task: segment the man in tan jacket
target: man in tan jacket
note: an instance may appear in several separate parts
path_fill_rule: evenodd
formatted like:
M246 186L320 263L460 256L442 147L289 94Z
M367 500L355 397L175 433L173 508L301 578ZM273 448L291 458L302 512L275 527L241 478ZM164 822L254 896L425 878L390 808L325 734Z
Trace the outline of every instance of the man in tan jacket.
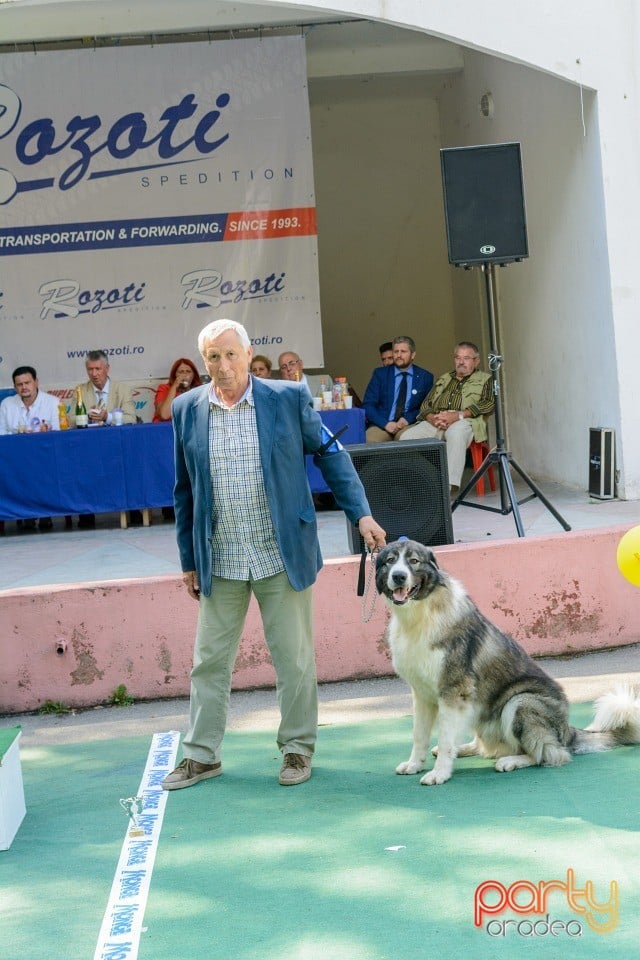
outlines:
M102 349L87 353L86 365L88 381L80 385L81 395L87 411L90 424L103 424L108 425L112 423L112 413L114 409L121 409L123 414L122 420L123 424L136 424L135 404L129 387L112 380L109 376L110 367L107 355ZM71 399L70 426L75 428L75 400Z

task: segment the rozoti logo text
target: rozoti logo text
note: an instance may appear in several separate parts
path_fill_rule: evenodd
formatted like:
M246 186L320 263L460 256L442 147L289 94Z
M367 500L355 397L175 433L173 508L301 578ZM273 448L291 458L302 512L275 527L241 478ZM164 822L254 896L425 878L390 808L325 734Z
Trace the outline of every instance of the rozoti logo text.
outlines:
M537 916L541 919L530 920L490 919L486 925L486 932L493 937L504 937L512 930L521 936L558 936L562 934L572 937L582 936L583 926L581 920L573 919L566 921L548 919L549 901L552 894L563 896L567 906L598 934L609 934L617 925L619 917L618 883L611 881L608 900L598 902L593 881L587 880L582 889L577 886L574 870L568 868L565 881L558 880L540 881L536 884L525 880L517 881L507 887L499 881L489 880L482 883L476 888L474 896L474 925L481 928L487 917L494 918L509 911L518 915Z
M51 313L56 318L74 318L84 313L96 314L104 310L130 306L144 300L145 281L139 284L132 282L123 288L86 289L82 291L80 282L68 279L58 279L42 284L38 291L42 299L42 307L40 319L47 319Z
M186 289L182 304L182 309L187 309L193 304L197 307L218 307L228 303L237 303L248 300L260 299L281 293L285 287L285 271L278 275L272 273L266 277L257 277L250 279L225 279L221 272L208 268L202 268L183 275L181 282Z
M186 94L179 102L166 106L156 122L149 121L142 111L133 111L111 120L105 120L96 113L88 111L86 116L74 116L66 122L47 117L31 121L21 128L19 124L22 108L20 97L9 87L0 83L0 140L14 134L16 159L21 164L35 169L49 158L60 155L67 165L56 182L60 190L68 190L86 178L90 180L184 163L189 163L213 152L230 138L229 132L213 135L212 131L231 99L229 92L222 92L215 98L215 109L208 109L211 105L199 105L193 93ZM0 169L0 204L6 204L22 191L53 187L56 183L53 177L40 176L21 180L14 171ZM123 166L121 161L127 161L140 151L152 151L143 164ZM114 164L103 163L101 171L91 171L93 159L101 154L107 154ZM176 158L189 148L199 156Z

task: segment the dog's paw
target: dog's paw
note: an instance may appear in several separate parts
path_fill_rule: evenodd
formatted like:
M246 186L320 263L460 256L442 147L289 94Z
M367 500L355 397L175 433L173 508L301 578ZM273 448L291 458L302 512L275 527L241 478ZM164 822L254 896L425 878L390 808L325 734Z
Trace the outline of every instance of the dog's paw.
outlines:
M417 773L424 769L424 763L421 764L411 760L409 760L399 764L396 768L396 774L403 775L412 775Z
M504 756L497 759L495 766L495 770L498 772L511 772L515 770L525 768L534 764L533 762L528 756L523 754L524 755Z
M420 784L429 786L442 784L446 782L450 779L452 774L450 771L438 770L435 767L420 779Z

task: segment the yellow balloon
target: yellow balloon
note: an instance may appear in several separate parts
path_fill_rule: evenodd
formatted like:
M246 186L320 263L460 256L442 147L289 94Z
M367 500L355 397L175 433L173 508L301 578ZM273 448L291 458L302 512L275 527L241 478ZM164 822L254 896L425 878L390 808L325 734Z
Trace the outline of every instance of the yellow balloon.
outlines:
M628 581L636 586L640 586L640 526L636 526L623 535L618 545L617 552L617 562L619 570Z

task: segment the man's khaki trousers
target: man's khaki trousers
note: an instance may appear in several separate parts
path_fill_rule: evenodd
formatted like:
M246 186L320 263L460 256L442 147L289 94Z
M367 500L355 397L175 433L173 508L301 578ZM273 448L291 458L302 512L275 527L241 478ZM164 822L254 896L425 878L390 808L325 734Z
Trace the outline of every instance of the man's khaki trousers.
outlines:
M285 753L313 754L317 735L317 691L313 634L312 587L302 591L293 591L285 572L261 580L235 581L213 577L210 597L201 596L191 681L189 729L183 741L183 756L208 764L221 761L221 746L226 724L233 669L252 591L260 608L266 642L276 671L276 687L281 717L277 738L278 747Z

